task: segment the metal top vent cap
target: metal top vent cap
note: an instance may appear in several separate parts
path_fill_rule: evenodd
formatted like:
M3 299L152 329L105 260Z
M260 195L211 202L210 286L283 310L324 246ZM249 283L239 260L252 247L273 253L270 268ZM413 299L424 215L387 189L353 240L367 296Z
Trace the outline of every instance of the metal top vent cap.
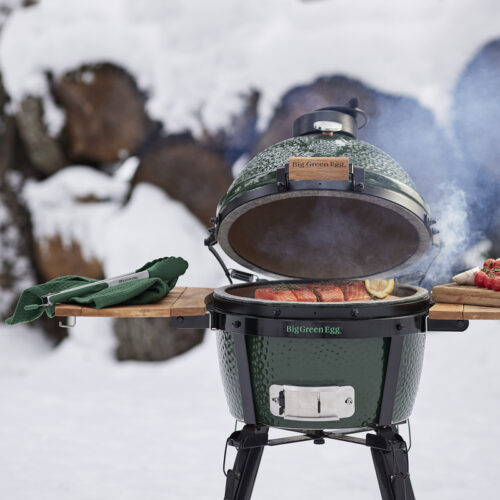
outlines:
M367 124L368 120L366 113L359 107L359 102L357 98L353 98L344 106L333 106L320 108L310 113L302 115L295 120L293 126L293 135L296 137L316 133L325 133L340 132L356 138L358 129L362 128Z

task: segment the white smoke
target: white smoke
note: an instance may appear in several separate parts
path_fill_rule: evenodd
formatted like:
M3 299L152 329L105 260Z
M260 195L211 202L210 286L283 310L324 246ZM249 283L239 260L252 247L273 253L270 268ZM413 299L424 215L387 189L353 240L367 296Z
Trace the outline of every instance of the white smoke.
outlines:
M451 276L460 264L463 256L467 248L472 235L469 221L467 200L465 192L460 188L454 184L441 184L439 187L439 201L433 208L433 214L438 221L435 227L439 230L439 235L441 243L441 249L438 255L432 264L426 276L426 281L430 284L442 283L451 280Z

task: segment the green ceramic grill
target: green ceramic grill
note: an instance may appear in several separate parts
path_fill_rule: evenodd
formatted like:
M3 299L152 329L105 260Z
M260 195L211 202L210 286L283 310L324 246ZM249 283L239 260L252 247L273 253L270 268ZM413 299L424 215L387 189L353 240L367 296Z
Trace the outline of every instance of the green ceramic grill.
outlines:
M301 432L304 439L344 438L348 434L374 428L376 432L371 445L383 499L414 499L408 477L402 480L403 497L388 480L398 466L405 470L406 447L396 428L411 415L422 368L429 301L428 290L399 281L390 298L369 301L326 303L287 302L255 299L255 291L263 282L232 285L216 289L208 305L212 328L217 330L218 356L226 398L233 417L247 425L227 441L240 450L226 493L226 499L249 499L263 446L267 443L267 428L275 427ZM251 280L251 273L227 270L215 248L217 242L228 256L246 268L273 278L265 286L278 286L326 280L354 280L394 276L414 266L438 243L429 208L402 167L387 154L355 136L367 120L355 99L347 105L323 108L297 118L293 137L268 148L249 161L220 202L206 243L222 264L228 276ZM383 446L392 451L392 463L378 447ZM466 329L466 324L444 326L444 329ZM403 455L394 455L397 442Z

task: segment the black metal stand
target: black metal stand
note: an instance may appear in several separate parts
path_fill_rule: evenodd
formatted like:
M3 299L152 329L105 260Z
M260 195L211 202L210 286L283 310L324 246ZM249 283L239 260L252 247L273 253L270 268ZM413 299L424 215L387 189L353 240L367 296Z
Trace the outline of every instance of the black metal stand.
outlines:
M368 434L366 438L366 445L371 447L372 457L376 472L381 494L383 500L415 500L415 496L413 490L410 479L408 459L408 452L406 443L393 427L375 429L377 434Z
M381 494L382 500L415 500L409 474L407 445L394 426L380 427L374 428L375 434L368 433L365 439L343 434L321 431L316 431L283 438L268 440L269 427L247 424L242 430L234 432L228 439L226 446L233 446L238 450L234 465L226 474L227 478L224 500L250 500L265 446L273 446L312 440L316 444L324 444L326 439L340 440L370 447Z
M227 472L226 490L225 491L224 500L250 500L255 482L264 448L268 443L268 427L252 425L246 425L241 431L237 431L232 434L227 441L227 445L235 447L238 451L233 468Z

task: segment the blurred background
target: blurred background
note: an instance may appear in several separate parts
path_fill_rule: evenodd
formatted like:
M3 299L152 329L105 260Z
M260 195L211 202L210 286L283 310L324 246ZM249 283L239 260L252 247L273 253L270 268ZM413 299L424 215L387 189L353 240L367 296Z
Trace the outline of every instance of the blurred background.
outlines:
M225 277L202 243L220 198L249 158L290 135L294 118L324 105L343 104L356 95L371 120L358 136L390 153L410 174L438 219L445 248L429 273L427 285L449 280L453 271L479 264L485 256L500 257L500 6L496 0L343 1L317 0L234 1L128 0L0 0L0 319L9 316L23 288L69 273L99 278L132 271L151 259L166 255L182 256L191 264L180 285L218 287ZM82 320L70 334L48 318L31 326L0 328L0 379L6 408L0 411L0 434L5 453L0 459L0 488L13 499L38 498L222 498L223 478L218 461L231 426L218 378L214 342L200 330L176 332L165 319ZM450 435L468 424L459 420L461 394L445 388L441 398L435 384L455 384L461 367L448 366L445 375L435 353L423 382L426 401L415 410L429 435L417 458L420 472L413 485L428 498L492 498L496 475L483 464L498 466L498 459L478 460L477 471L450 451L429 454L435 411L454 413ZM268 498L291 478L279 475L283 463L293 473L294 462L319 460L335 468L338 498L377 498L377 488L367 450L359 455L339 443L338 450L289 450L271 462L256 498ZM481 370L468 380L470 391L484 410L484 393L476 381L496 376L491 345L500 346L493 333L498 324L482 324L489 347L460 339L452 348L475 359ZM326 492L312 475L287 488L288 499ZM483 410L473 414L474 430L486 424ZM495 451L480 434L478 448L486 455ZM444 466L451 481L436 478L432 471ZM438 336L435 349L448 352L448 342ZM484 474L479 489L469 489L475 475ZM470 475L467 481L460 472L467 465Z

